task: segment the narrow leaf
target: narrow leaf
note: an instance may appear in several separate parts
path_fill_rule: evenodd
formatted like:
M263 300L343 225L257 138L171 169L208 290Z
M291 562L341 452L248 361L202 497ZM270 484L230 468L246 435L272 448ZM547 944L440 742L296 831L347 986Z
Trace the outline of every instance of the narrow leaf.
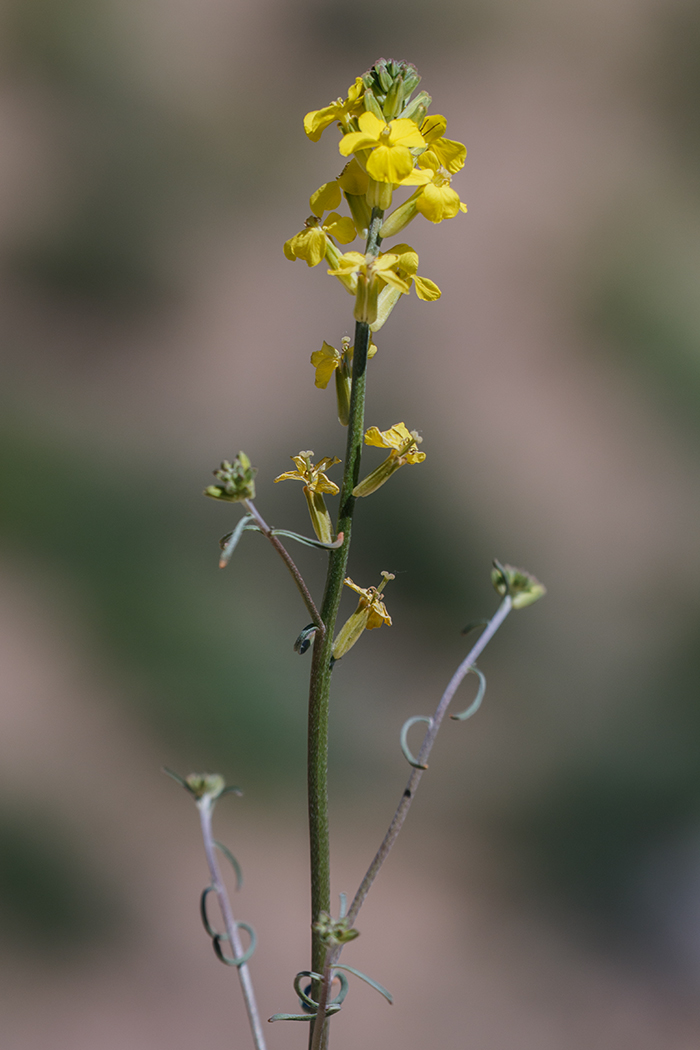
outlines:
M236 876L236 889L241 890L243 883L243 879L242 870L239 863L233 854L226 846L217 840L214 840L214 845L226 856L233 868Z
M486 688L486 679L483 673L473 664L468 670L478 676L479 680L479 686L477 694L474 700L464 712L456 714L449 716L454 720L464 721L476 713L482 702Z
M416 716L407 720L402 727L400 735L400 744L404 756L411 766L418 769L426 770L428 765L419 762L413 755L408 745L407 738L407 734L410 728L415 724L422 722L431 726L433 721L432 717L422 716Z
M233 531L222 539L221 543L222 551L219 562L219 568L225 568L229 561L248 523L253 520L252 515L244 515L240 520Z
M393 998L390 992L380 984L362 972L346 965L337 965L333 967L334 970L341 969L346 970L364 981L378 992L388 1001L390 1005L393 1005Z

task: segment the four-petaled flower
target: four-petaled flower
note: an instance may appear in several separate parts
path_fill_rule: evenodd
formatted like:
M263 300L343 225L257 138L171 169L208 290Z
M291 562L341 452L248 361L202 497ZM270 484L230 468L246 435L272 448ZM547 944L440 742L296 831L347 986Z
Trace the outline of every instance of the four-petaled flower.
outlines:
M423 440L416 431L409 431L401 421L382 433L377 427L370 427L365 434L365 444L373 446L391 449L389 456L372 472L354 487L353 492L354 497L363 497L372 493L382 486L395 471L407 464L413 465L425 461L426 454L419 451L418 446Z
M310 360L316 370L315 377L315 386L321 389L325 389L333 373L338 370L350 376L351 372L353 352L353 348L348 337L343 337L341 342L342 352L324 341L321 349L312 353ZM368 359L373 357L377 351L376 345L371 341L367 353Z
M358 119L359 131L346 134L341 140L339 146L340 153L345 157L354 152L371 178L378 182L397 184L410 175L414 165L414 156L410 149L425 149L427 143L413 120L405 118L399 118L386 123L370 112L364 112Z
M346 132L352 127L351 118L363 112L364 106L362 99L365 88L361 77L357 77L354 84L349 88L346 100L340 98L319 110L308 112L304 118L304 129L308 137L315 142L319 140L323 131L334 122L339 122Z
M298 480L304 483L304 494L307 500L312 523L317 536L323 543L331 543L333 539L333 532L330 515L326 507L323 493L335 494L339 493L339 487L326 476L325 471L342 461L336 457L323 457L316 466L312 463L313 451L301 451L298 455L291 457L297 469L285 472L274 479L275 483L284 480Z
M371 323L376 320L378 297L380 292L386 285L390 285L400 293L409 293L411 284L397 272L400 257L392 252L380 253L376 256L370 253L349 252L338 256L335 266L327 271L330 275L336 276L343 281L349 289L354 287L356 291L356 300L354 316L357 321Z
M356 592L360 596L357 608L343 626L334 642L332 654L334 659L338 660L348 652L357 641L365 629L369 630L381 627L383 623L391 627L392 621L380 596L387 582L395 578L393 574L382 571L383 582L377 587L360 588L348 576L344 581L345 585Z
M347 244L355 238L356 232L353 220L333 212L323 220L318 215L312 215L306 220L303 230L284 243L284 254L289 260L304 259L309 267L318 265L327 253L330 244L334 248L328 237L334 237L342 244Z
M430 116L426 116L420 127L420 131L427 145L427 150L418 158L419 167L445 167L449 173L453 174L460 170L464 165L466 157L466 146L459 142L445 138L446 120L444 116L436 114Z
M348 425L349 420L350 398L352 383L352 372L353 348L348 337L343 337L341 344L342 348L342 353L324 341L321 349L312 353L310 360L316 370L315 379L315 384L318 388L325 389L331 377L335 372L335 379L339 422L344 426ZM371 341L367 353L368 360L376 354L377 348Z

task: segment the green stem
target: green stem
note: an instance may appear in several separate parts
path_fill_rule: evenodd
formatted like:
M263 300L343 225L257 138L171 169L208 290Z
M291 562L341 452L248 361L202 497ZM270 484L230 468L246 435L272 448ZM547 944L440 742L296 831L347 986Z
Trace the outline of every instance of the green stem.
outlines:
M308 727L308 799L310 847L312 922L316 922L321 911L330 912L330 863L328 805L328 741L332 646L347 566L355 501L352 491L359 479L364 423L367 354L370 342L370 328L367 322L356 322L352 382L345 463L336 533L344 532L344 541L341 547L330 555L321 615L326 630L320 638L317 634L314 644L310 683ZM383 211L375 208L372 213L366 248L367 253L378 254L381 239L379 233L383 219ZM323 973L327 950L315 931L312 936L312 972Z

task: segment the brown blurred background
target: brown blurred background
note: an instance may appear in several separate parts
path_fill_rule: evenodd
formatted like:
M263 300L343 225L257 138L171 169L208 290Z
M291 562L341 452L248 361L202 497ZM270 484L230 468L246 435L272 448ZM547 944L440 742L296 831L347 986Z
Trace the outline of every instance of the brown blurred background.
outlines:
M699 666L700 224L700 3L689 0L435 0L430 7L412 0L6 0L1 15L0 297L2 301L0 830L1 1029L6 1050L150 1050L249 1045L234 975L216 962L196 911L206 874L193 805L158 769L218 769L246 793L219 806L218 827L248 876L235 912L257 928L261 943L252 964L264 1015L296 1008L290 979L309 963L303 716L309 663L290 648L307 617L284 572L260 537L246 535L228 571L217 571L217 542L238 514L200 497L217 461L244 448L259 467L259 509L276 524L309 531L300 486L270 484L300 448L344 454L331 393L314 389L310 352L351 332L351 299L322 271L285 261L281 243L302 226L310 192L340 169L334 130L313 146L302 133L301 116L337 96L381 54L414 61L452 136L468 143L467 167L454 181L470 212L436 227L417 219L405 234L444 296L438 305L405 300L382 332L371 368L368 424L419 427L429 457L360 506L350 574L367 585L385 568L398 574L386 597L395 627L369 634L336 671L333 722L334 891L353 892L389 820L407 774L397 734L407 716L429 712L466 647L459 628L496 607L488 579L492 556L527 567L549 585L547 600L511 618L480 662L490 686L477 719L446 725L407 827L359 921L362 936L345 958L393 989L395 1008L358 985L333 1025L336 1050L372 1045L510 1050L688 1050L700 1041L700 744ZM271 1049L305 1045L306 1027L278 1024L268 1029ZM319 592L324 557L302 549L298 560Z

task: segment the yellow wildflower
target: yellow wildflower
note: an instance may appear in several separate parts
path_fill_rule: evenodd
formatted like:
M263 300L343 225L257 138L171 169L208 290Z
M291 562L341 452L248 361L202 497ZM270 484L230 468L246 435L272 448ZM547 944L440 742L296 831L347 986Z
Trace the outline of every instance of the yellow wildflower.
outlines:
M359 131L346 134L341 140L339 147L341 154L345 156L355 153L371 178L378 182L397 184L409 176L414 166L414 158L411 149L425 149L426 142L414 122L405 118L398 118L387 123L381 120L372 112L364 112L358 119ZM367 156L364 151L370 151Z
M323 220L315 214L310 216L306 221L302 231L284 243L284 254L289 260L304 259L310 268L319 264L326 254L329 244L328 237L334 237L342 244L350 243L357 235L353 221L347 217L342 217L334 211Z
M349 88L346 100L339 98L322 109L308 112L304 118L304 129L308 137L315 142L319 140L324 130L335 122L339 122L346 132L352 128L351 119L363 112L364 106L362 99L365 88L361 78L357 77L354 84Z
M443 137L446 126L446 117L436 114L425 118L420 128L421 133L427 145L427 151L420 156L418 163L420 167L446 168L449 173L454 174L464 166L467 151L464 144Z
M325 505L323 493L335 494L339 493L339 487L326 476L325 471L341 461L336 457L325 457L314 466L312 462L313 451L301 451L298 455L291 457L297 469L285 472L274 479L275 483L285 480L298 480L304 482L304 494L307 500L312 523L317 536L324 543L333 542L333 532L330 515Z
M349 376L352 366L353 348L348 337L343 337L341 344L343 348L341 352L324 341L321 349L311 354L311 364L316 368L315 383L316 387L322 389L326 388L335 370L346 370ZM371 342L367 354L369 359L377 353L377 346Z
M419 213L433 223L438 223L446 219L454 217L461 211L466 213L467 208L450 184L452 176L443 166L429 167L420 170L416 169L404 184L420 184L420 188L403 204L398 207L390 214L381 227L380 234L382 238L395 236ZM434 160L434 154L429 155Z
M325 389L334 373L335 377L339 422L347 427L349 418L353 348L348 337L342 337L342 353L324 341L321 349L312 353L310 361L316 370L315 379L315 384L318 388ZM370 342L367 355L369 359L376 354L377 348L375 344Z
M377 316L377 304L379 293L386 285L390 285L400 293L409 293L411 283L398 275L399 256L393 253L380 253L376 256L370 254L364 255L358 252L349 252L339 256L334 268L326 271L331 275L344 279L356 278L356 301L354 316L357 321L373 323Z
M392 626L392 620L380 596L387 582L395 578L393 574L382 571L383 582L377 587L361 588L348 577L344 581L345 585L360 595L357 608L341 629L334 643L332 653L334 659L338 660L348 652L357 641L365 629L369 630L381 627L383 623Z
M364 497L374 492L385 483L392 474L402 466L408 464L412 465L423 462L427 456L418 450L418 445L423 441L416 431L408 431L404 423L400 421L385 432L380 432L377 427L370 427L365 434L365 444L373 446L392 449L389 456L372 472L354 487L353 492L354 497Z
M395 271L398 276L410 288L410 284L414 286L417 296L424 301L435 301L441 297L441 291L434 282L417 274L417 270L419 261L417 252L407 244L401 244L392 246L391 253L399 258L395 266ZM383 326L404 290L394 286L383 288L380 292L377 303L377 311L375 319L370 322L371 331L376 332Z

